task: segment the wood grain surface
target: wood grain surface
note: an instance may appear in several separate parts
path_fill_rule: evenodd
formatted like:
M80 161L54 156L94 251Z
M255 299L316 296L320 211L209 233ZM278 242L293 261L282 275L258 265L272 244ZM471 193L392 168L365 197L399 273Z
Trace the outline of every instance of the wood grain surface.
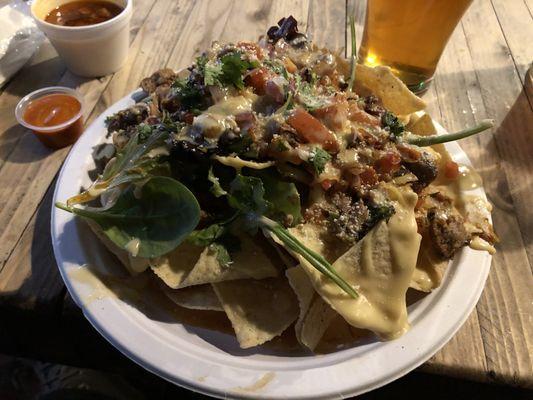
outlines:
M58 84L78 89L85 97L87 123L136 87L143 77L164 66L180 69L188 65L199 52L213 41L253 40L283 16L293 14L300 22L300 30L305 31L320 45L345 51L350 45L346 32L347 14L356 15L358 43L364 26L365 1L349 0L241 1L223 0L136 0L131 27L131 48L127 64L112 76L89 80L71 75L50 45L45 43L26 66L2 89L0 96L0 319L15 322L0 324L0 351L15 353L23 348L32 348L36 357L51 357L54 346L64 357L75 344L53 339L57 331L41 321L60 324L63 317L82 316L69 299L57 270L52 251L49 225L52 195L56 175L69 149L54 151L46 149L26 130L15 123L14 107L25 94L39 88ZM490 133L462 141L461 145L483 178L486 191L494 207L493 216L495 229L501 239L483 295L475 311L454 338L421 368L435 373L533 388L533 297L533 209L533 80L531 63L533 59L533 4L531 0L476 0L471 6L456 29L442 57L432 86L425 96L430 114L450 131L458 130L484 118L495 118L496 126ZM30 336L17 330L17 318L25 319L20 329L50 329L49 337L39 345L26 343ZM37 354L44 345L47 351Z

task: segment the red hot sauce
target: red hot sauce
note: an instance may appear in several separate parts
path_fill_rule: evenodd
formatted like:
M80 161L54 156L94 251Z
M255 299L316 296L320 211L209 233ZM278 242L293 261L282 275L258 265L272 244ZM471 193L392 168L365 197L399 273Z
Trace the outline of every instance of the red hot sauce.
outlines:
M82 133L82 123L81 102L71 95L59 93L55 93L38 98L29 102L23 113L23 120L27 123L35 127L33 130L41 142L47 146L53 148L60 148L74 143ZM65 126L61 126L78 115L80 116ZM58 125L58 130L49 129ZM41 130L38 128L46 128Z

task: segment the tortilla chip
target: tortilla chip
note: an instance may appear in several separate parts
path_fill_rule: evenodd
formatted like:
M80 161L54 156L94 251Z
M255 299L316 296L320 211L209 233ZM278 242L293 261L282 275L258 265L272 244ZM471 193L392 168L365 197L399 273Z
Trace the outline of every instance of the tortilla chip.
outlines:
M407 313L405 295L410 283L415 268L421 237L417 232L417 226L414 214L414 207L417 201L417 195L409 190L401 190L392 186L386 186L389 196L394 202L396 213L390 218L388 223L381 221L361 240L333 263L333 268L350 284L356 289L359 295L356 299L351 298L331 280L319 272L303 258L299 257L301 263L310 278L313 285L322 298L352 326L371 330L384 339L391 339L401 336L408 328ZM321 252L322 242L310 239L309 230L317 230L316 226L305 224L291 230L305 245L317 252Z
M383 66L370 67L365 65L358 64L356 70L356 80L371 91L372 93L380 98L385 108L398 115L406 115L423 109L427 106L424 101L411 92L401 80L395 76L389 67Z
M149 265L149 259L138 257L134 257L127 251L121 248L111 241L104 233L100 226L91 220L85 220L88 225L98 238L110 252L114 254L128 271L132 275L136 275L146 270Z
M241 348L248 348L260 345L279 335L298 318L298 302L285 277L279 277L260 280L242 280L213 283L212 285L234 329L238 341Z
M351 347L373 336L372 332L367 330L356 328L350 325L337 313L334 319L333 319L324 333L320 341L314 350L318 354L331 353L343 348Z
M166 296L176 304L182 307L190 309L199 310L224 311L211 285L210 284L198 285L180 289L172 289L163 284L161 286Z
M228 266L221 265L216 258L216 252L208 248L202 248L188 243L184 243L167 255L151 261L150 265L155 274L159 276L169 287L176 289L197 285L240 279L261 279L278 275L277 265L281 263L269 244L263 239L253 239L244 234L241 238L241 250L234 255L232 264Z
M407 115L426 108L426 103L410 91L407 87L399 78L395 76L390 68L385 66L380 66L372 67L360 64L356 65L356 72L355 91L360 95L364 96L373 94L381 99L385 108L399 116ZM338 70L348 79L350 75L351 65L345 58L336 57Z
M298 342L313 351L331 323L338 315L320 296L315 290L302 267L298 266L286 270L286 275L292 288L297 296L300 310L298 319L295 325L295 331Z
M429 115L425 113L421 115L414 114L411 118L410 122L406 126L407 130L414 134L422 136L426 136L433 135L437 134L437 130L434 124L432 119Z

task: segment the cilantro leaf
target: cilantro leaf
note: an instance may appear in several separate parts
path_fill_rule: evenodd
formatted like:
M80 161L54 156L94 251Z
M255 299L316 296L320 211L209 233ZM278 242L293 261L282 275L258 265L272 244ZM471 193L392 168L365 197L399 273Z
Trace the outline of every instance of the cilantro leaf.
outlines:
M209 251L215 251L217 260L222 266L227 267L232 263L230 252L238 251L240 248L240 242L238 237L229 232L227 225L217 224L212 224L206 228L194 231L188 236L187 241L197 246L204 247L208 247Z
M226 267L230 266L233 262L228 250L225 246L220 243L213 243L209 246L209 250L215 252L216 254L216 258L217 260L221 266Z
M196 108L201 109L205 108L205 96L199 88L192 81L185 79L178 79L172 84L172 89L174 93L180 100L181 105L189 109Z
M204 71L204 85L215 85L220 84L220 80L222 75L223 75L222 64L208 63L205 64Z
M324 171L326 163L331 160L331 155L326 151L320 147L316 147L312 151L308 160L313 166L317 175L320 175Z
M388 128L391 134L395 137L401 136L405 129L404 125L399 120L392 112L386 111L382 116L381 121L384 128Z
M244 85L243 74L249 69L257 67L258 63L242 59L242 52L232 52L220 57L222 74L220 77L220 83L228 85L233 85L239 89L243 89Z
M211 244L223 235L225 231L225 227L219 224L212 224L206 228L199 230L194 231L188 236L187 241L197 246L205 247Z

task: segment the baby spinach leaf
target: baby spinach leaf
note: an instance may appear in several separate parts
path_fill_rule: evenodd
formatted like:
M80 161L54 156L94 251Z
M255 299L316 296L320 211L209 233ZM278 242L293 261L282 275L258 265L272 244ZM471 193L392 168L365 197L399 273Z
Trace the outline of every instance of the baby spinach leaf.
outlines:
M90 219L98 224L109 239L121 248L131 251L133 246L137 256L147 258L158 257L171 251L187 238L197 225L200 217L200 208L194 195L181 183L171 178L165 177L153 177L142 186L138 198L132 186L121 194L114 205L107 209L71 207L56 202L56 206L84 218Z
M118 152L113 161L107 164L101 177L93 183L90 189L68 199L67 204L71 206L76 204L85 203L96 198L106 190L128 183L139 181L153 175L170 175L170 169L168 163L161 162L160 155L150 155L150 151L154 149L165 145L165 141L169 135L169 131L160 127L157 128L142 124L138 126L137 130L124 147Z

